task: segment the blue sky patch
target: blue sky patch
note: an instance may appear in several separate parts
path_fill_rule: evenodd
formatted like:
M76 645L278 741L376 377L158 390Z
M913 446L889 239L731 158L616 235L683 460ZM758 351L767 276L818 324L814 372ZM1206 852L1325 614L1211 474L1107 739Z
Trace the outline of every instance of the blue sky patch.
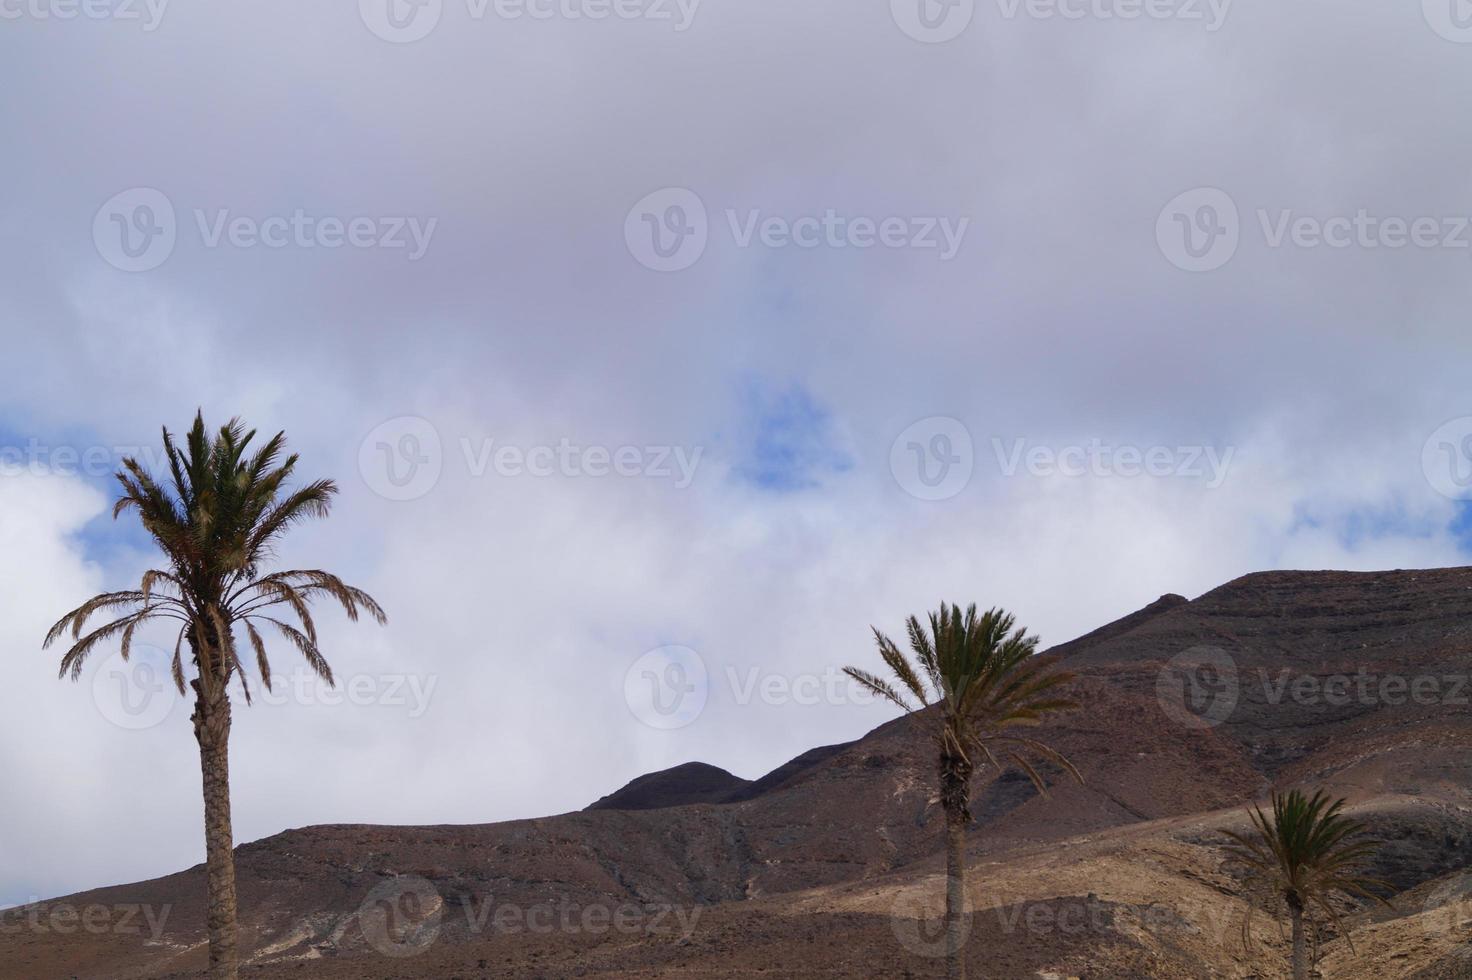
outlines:
M734 472L740 478L762 489L777 492L791 492L820 486L826 478L852 470L854 460L839 446L831 415L806 388L798 383L776 391L766 384L755 383L748 386L742 396L741 438Z

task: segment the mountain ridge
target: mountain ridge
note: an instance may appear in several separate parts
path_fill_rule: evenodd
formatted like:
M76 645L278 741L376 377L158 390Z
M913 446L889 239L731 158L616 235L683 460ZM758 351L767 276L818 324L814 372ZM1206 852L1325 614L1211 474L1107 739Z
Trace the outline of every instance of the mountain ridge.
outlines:
M644 775L579 812L489 825L387 827L319 824L238 847L242 940L251 966L247 976L805 976L818 962L839 964L840 976L934 976L936 964L896 942L896 902L929 900L940 869L940 823L932 798L934 758L925 737L902 719L884 723L858 740L805 751L766 775L750 782L702 762ZM1143 910L1169 893L1189 922L1242 891L1221 865L1212 832L1275 784L1323 783L1350 799L1393 844L1384 849L1382 872L1416 897L1453 882L1472 863L1472 717L1465 705L1329 704L1322 699L1274 698L1277 670L1317 680L1362 667L1407 674L1467 669L1472 638L1472 568L1357 573L1269 572L1242 576L1191 601L1170 595L1048 652L1078 675L1069 690L1081 709L1050 721L1035 734L1075 762L1085 783L1055 779L1046 797L1012 771L980 771L972 783L975 816L968 857L992 891L1017 888L1018 901L1102 900L1121 924L1149 914ZM174 908L166 934L153 944L77 936L64 948L55 937L0 929L0 956L31 976L194 977L203 966L203 868L37 904L144 902ZM977 967L1044 969L1064 975L1199 977L1202 962L1222 978L1246 955L1205 941L1210 921L1163 933L1133 924L1079 938L986 931L977 940ZM699 911L709 924L683 940L589 944L589 936L489 936L466 925L490 898L513 907L656 905ZM433 949L409 960L379 954L362 919L377 890L422 881L444 916ZM1192 650L1216 649L1234 684L1207 690L1221 716L1184 714L1167 682ZM1380 976L1397 955L1424 959L1429 978L1457 963L1439 941L1408 945L1413 915L1365 927L1384 937L1381 974L1349 966L1336 975ZM1274 976L1272 958L1249 960L1258 976ZM22 921L26 910L4 913L0 925Z

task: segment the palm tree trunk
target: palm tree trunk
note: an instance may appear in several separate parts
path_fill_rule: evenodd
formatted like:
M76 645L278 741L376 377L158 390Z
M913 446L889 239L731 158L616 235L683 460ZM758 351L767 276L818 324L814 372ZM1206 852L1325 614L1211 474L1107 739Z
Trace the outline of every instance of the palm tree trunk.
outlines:
M964 947L967 936L965 878L965 853L966 821L963 815L948 811L946 815L947 857L946 936L947 980L965 980L966 970Z
M237 934L237 915L229 780L228 745L231 723L231 709L228 695L223 691L205 693L196 679L193 683L197 696L193 721L200 752L203 780L208 894L207 917L210 980L238 980Z
M1297 901L1290 899L1289 904L1292 923L1292 970L1294 980L1309 980L1309 970L1303 908Z
M965 844L967 827L971 818L969 807L971 764L964 756L943 750L940 762L940 799L946 821L947 885L946 900L946 938L947 980L965 980L966 970L964 947L969 934L970 925L965 883Z

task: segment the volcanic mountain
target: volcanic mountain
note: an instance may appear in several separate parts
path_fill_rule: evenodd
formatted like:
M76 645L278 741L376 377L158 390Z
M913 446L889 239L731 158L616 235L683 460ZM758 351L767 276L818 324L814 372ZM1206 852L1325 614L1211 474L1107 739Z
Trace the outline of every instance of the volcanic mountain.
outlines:
M1367 573L1277 572L1247 575L1191 601L1172 595L1049 652L1077 674L1070 693L1082 706L1036 732L1080 768L1082 785L1054 771L1046 797L1014 770L978 772L970 850L973 976L1006 978L1283 977L1284 939L1261 910L1249 944L1242 942L1243 912L1261 897L1222 860L1220 828L1245 826L1243 807L1275 786L1322 785L1350 798L1353 812L1383 840L1374 871L1394 889L1393 911L1345 905L1355 948L1333 929L1325 935L1323 977L1472 978L1472 690L1472 568ZM942 900L941 821L932 803L934 759L924 735L910 719L898 719L851 743L811 750L755 782L697 762L641 777L578 813L480 826L322 826L291 831L237 848L242 943L249 977L655 977L680 978L941 977L930 926ZM0 918L0 977L200 977L205 958L203 867L12 910ZM54 910L132 905L172 910L157 935L36 930Z

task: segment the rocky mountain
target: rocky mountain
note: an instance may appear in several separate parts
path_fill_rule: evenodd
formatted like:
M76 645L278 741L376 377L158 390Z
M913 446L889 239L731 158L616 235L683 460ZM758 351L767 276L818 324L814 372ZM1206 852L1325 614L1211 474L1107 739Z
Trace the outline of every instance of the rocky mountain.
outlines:
M1014 771L977 773L971 855L977 910L970 947L979 977L1273 977L1282 975L1282 941L1262 917L1251 947L1240 940L1246 888L1221 862L1218 829L1243 822L1242 806L1275 785L1327 783L1385 838L1377 870L1398 892L1395 914L1357 910L1356 953L1337 936L1326 944L1325 977L1472 977L1472 690L1472 568L1373 573L1277 572L1245 576L1191 601L1172 595L1049 652L1078 674L1071 691L1082 707L1037 732L1079 766L1083 784L1057 776L1045 798ZM479 826L429 827L326 826L294 830L238 848L242 938L253 977L686 977L941 976L920 921L939 907L940 839L929 746L910 721L899 718L853 743L814 749L755 782L697 762L641 777L576 814ZM164 878L55 900L0 917L0 977L193 977L204 964L202 867ZM60 934L34 927L55 909L131 905L172 910L157 934Z
M644 810L696 804L729 802L754 783L735 776L723 769L699 762L692 762L636 778L623 787L588 806L586 810Z

